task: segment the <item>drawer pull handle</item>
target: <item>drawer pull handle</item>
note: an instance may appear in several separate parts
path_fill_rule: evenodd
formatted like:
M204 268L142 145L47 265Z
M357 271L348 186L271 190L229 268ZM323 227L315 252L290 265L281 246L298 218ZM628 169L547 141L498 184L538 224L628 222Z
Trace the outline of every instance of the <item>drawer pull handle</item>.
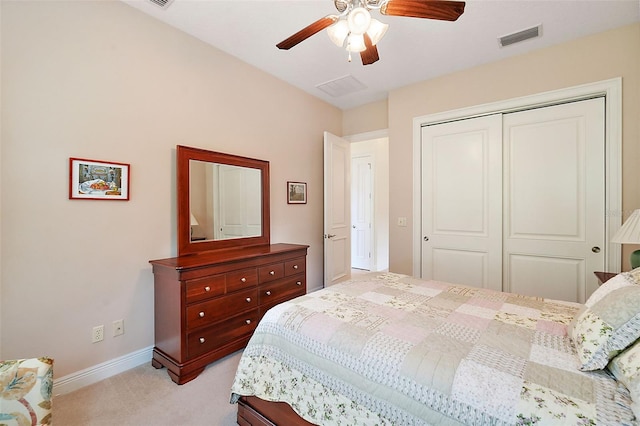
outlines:
M199 340L201 344L205 343L205 339L204 337L200 337Z
M249 304L251 302L251 298L249 297L247 297L246 300Z
M247 325L251 324L251 320L249 319L248 319L245 321Z
M302 282L301 281L297 281L296 283L298 286L302 285Z
M243 279L242 277L240 281L244 283L247 281L245 277L243 277Z
M275 270L274 272L273 270L268 273L273 276L274 274L275 276Z
M204 311L200 311L202 312L199 312L199 317L202 318L205 316L205 312Z
M298 265L293 265L293 269L298 269Z
M204 288L205 292L209 292L211 290L210 286L207 286Z
M272 295L271 294L271 291L267 291L264 293L268 296Z

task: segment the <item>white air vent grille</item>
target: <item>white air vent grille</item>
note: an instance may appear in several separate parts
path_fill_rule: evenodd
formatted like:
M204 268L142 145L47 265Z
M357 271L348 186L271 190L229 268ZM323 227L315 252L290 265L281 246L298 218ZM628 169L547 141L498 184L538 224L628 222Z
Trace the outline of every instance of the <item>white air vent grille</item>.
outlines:
M333 97L339 97L362 90L368 87L351 75L347 75L315 86L320 90L328 94Z
M520 31L507 35L503 36L498 39L500 46L504 47L513 44L526 40L540 36L542 32L542 25L540 25Z
M164 9L168 8L170 5L174 0L148 0L152 3L157 5Z

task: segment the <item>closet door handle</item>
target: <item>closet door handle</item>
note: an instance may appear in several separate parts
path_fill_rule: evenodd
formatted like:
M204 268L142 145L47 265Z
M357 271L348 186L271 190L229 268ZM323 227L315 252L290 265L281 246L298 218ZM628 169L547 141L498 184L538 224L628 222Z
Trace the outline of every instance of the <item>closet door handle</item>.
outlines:
M591 251L594 253L599 253L601 249L599 248L601 247L595 246L593 247L592 247Z

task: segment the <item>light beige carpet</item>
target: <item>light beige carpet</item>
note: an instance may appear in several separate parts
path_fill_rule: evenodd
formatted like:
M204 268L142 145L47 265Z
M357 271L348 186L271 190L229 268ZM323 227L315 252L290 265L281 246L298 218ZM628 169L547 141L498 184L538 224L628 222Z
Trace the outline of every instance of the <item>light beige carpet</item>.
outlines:
M176 385L169 377L166 369L154 369L150 362L99 382L67 394L53 397L53 426L144 426L148 425L161 426L229 426L236 425L237 405L229 403L231 385L241 355L239 351L208 366L203 373L193 380L183 385Z

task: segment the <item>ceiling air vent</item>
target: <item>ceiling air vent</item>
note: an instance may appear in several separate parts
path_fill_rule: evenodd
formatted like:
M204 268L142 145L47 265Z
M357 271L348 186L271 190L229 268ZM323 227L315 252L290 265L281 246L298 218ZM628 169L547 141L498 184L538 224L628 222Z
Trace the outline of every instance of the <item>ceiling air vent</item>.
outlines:
M503 36L498 39L500 46L504 47L513 44L524 41L528 39L534 38L540 36L542 31L542 24L520 31L507 35Z
M174 0L148 0L152 3L164 9L167 9Z
M368 87L351 75L347 75L315 86L320 90L328 94L333 97L338 97L362 90Z

